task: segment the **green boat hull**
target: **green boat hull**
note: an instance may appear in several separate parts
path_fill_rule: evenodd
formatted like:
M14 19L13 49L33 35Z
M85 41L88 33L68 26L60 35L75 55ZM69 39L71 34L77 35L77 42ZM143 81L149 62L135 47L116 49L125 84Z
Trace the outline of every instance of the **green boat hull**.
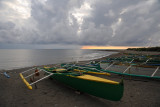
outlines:
M122 97L123 95L124 87L123 83L117 84L112 84L101 82L93 81L77 78L76 77L76 76L65 75L61 74L55 74L50 77L65 84L73 88L82 92L87 93L94 96L103 98L109 100L115 101L119 101Z

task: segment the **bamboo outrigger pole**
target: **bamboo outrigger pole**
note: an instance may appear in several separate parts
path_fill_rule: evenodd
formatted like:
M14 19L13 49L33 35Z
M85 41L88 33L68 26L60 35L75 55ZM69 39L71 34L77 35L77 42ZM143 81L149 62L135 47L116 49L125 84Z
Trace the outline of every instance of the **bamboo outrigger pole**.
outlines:
M34 68L36 67L32 68L22 72L23 73L30 71L34 69L36 69Z
M135 60L133 58L129 63L131 63Z
M50 76L54 74L55 73L51 73L46 71L42 69L38 69L40 70L38 72L42 71L47 72L45 73L49 73L50 74L46 76L40 79L39 79L36 81L32 83L30 83L25 79L27 78L37 73L37 72L33 73L25 77L21 74L32 70L36 68L32 68L32 69L27 70L19 74L23 81L26 85L28 88L28 89L32 90L32 86L30 85L32 85Z
M156 70L155 70L151 76L152 78L158 70L159 69L159 65Z
M112 63L112 64L105 68L105 70L109 69L111 66L115 64L115 62Z
M132 67L132 65L131 65L129 66L128 66L126 70L123 71L124 74L128 69Z
M149 57L148 61L147 59L145 63L147 63L150 59Z
M29 75L23 78L27 78L35 74L36 73L33 73ZM41 71L40 69L37 73Z
M54 74L55 73L50 73L50 74L34 82L29 85L32 85L48 77Z

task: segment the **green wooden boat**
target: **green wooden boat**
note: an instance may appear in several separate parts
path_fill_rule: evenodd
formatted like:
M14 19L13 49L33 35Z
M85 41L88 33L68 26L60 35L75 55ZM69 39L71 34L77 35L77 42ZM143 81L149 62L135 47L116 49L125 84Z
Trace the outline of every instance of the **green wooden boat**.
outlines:
M123 72L119 72L108 70L100 69L85 67L81 67L77 65L78 66L72 66L72 69L79 69L89 72L103 72L104 74L104 72L117 74L122 75L130 76L137 77L149 78L154 79L160 79L160 76L155 76L155 73L158 71L159 67L157 67L157 69L155 69L155 70L151 76L144 75L132 74ZM138 66L136 67L141 66L143 65L138 65L130 64L130 66ZM71 69L71 64L70 66L66 66L66 67L70 67ZM155 68L154 66L153 67Z
M69 86L70 87L71 87L82 92L87 93L94 96L102 98L109 100L115 101L119 101L122 97L123 95L124 87L123 80L120 82L118 82L99 77L86 74L72 70L68 70L61 68L57 68L52 71L49 69L50 70L46 70L43 68L34 68L27 70L20 73L20 77L21 77L23 81L29 89L32 89L32 85L48 77L52 78ZM34 73L30 74L24 77L23 74L27 72L35 69L39 71L35 71L37 72L44 71L46 74L46 76L38 80L31 83L30 83L26 80L29 76L30 77L36 73Z
M80 69L83 68L89 68L87 67L92 68L91 66L77 66L74 64L61 64L61 68L62 66L61 70L60 68L52 67L45 67L40 69L43 69L49 72L59 73L59 72L63 73L61 72L68 72L70 70L74 70L74 72L77 72L85 74L92 74L105 75L110 76L110 73L105 72L101 72L93 71L85 69L86 70ZM97 67L93 67L93 69L96 69L96 68ZM100 67L97 68L98 69L100 69Z
M118 82L110 80L103 78L98 77L86 74L80 75L81 74L67 73L56 73L50 77L65 84L73 88L82 92L84 92L97 97L103 98L109 100L115 101L119 101L122 98L124 89L123 80L122 82Z

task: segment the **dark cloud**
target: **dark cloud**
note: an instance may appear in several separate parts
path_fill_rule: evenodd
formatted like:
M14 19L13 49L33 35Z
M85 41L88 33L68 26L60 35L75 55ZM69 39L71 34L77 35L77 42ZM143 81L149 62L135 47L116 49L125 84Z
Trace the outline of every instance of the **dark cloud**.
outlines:
M103 45L126 46L146 46L150 45L155 46L160 45L160 41L159 37L160 31L160 19L159 21L160 13L160 4L158 0L122 0L118 1L108 0L96 0L92 1L84 0L29 0L31 1L25 0L22 2L15 0L1 0L0 3L0 40L0 44L22 44L26 45L28 44L39 45L43 45L48 46L52 44L58 47L61 45L66 46L77 45L75 46L90 45Z
M159 6L159 2L155 0L151 1L150 0L146 1L132 1L122 0L120 1L113 2L115 1L113 1L109 3L105 2L106 3L98 2L100 3L95 5L95 9L93 12L93 17L89 19L87 19L87 21L91 21L95 23L95 28L100 31L100 25L102 25L102 23L105 27L106 25L106 30L110 30L108 29L107 28L111 27L112 33L114 32L114 27L115 29L115 34L113 35L110 33L106 33L104 34L99 32L99 34L95 33L95 36L92 34L94 31L87 35L92 35L92 38L96 38L97 35L101 38L95 40L96 42L101 41L101 44L96 43L98 44L96 45L104 45L129 46L145 46L150 44L155 45L160 45L160 41L157 37L157 41L155 38L158 36L156 36L160 29L159 25L160 21L159 22L158 18L160 14L156 14L160 12ZM94 45L94 42L93 42L89 40L90 42L87 43ZM119 18L121 21L118 22ZM151 39L153 40L151 42L150 38ZM113 37L110 36L112 35ZM159 44L154 44L157 43Z

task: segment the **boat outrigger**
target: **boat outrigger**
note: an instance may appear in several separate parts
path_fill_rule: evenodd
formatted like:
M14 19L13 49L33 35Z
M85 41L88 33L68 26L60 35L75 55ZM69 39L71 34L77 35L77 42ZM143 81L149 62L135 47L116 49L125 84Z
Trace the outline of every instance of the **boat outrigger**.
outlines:
M105 64L106 66L102 68L101 65L100 68L96 68L96 66L93 70L93 68L89 68L89 67L83 69L91 70L95 72L100 72L98 71L112 73L120 75L124 75L136 77L150 78L153 79L160 79L160 57L158 56L154 57L150 55L151 56L141 56L135 55L137 56L125 56L114 58L108 58L105 60L97 62L95 62L99 64L96 65L101 64ZM81 68L81 66L77 65L75 66ZM122 70L119 69L119 68L126 68ZM146 71L146 69L144 68L146 68L151 71ZM117 71L116 67L119 67ZM141 71L137 70L140 69ZM132 71L133 70L135 71Z
M20 75L22 79L29 89L32 89L32 85L48 77L50 77L67 85L73 88L82 92L87 93L94 96L110 100L114 101L118 101L122 98L124 89L123 79L121 82L118 82L106 79L107 78L102 78L100 77L87 74L84 73L88 72L84 70L74 69L68 67L68 69L60 68L53 68L46 67L42 68L37 68L38 70L38 72L44 71L47 75L44 77L32 83L29 83L26 79L31 76L35 74L36 73L33 73L24 77L23 74L29 71L37 69L35 68L20 73Z

